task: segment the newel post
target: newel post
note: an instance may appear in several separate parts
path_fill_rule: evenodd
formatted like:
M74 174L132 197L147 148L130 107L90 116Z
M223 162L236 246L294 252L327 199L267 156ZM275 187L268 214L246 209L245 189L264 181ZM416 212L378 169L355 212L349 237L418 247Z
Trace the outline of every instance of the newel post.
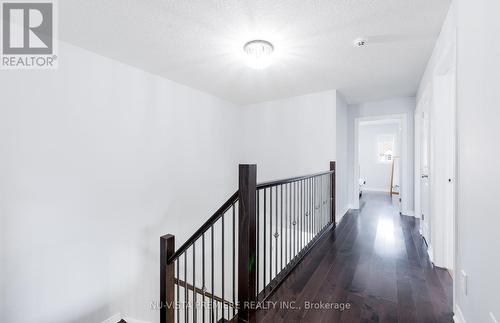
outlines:
M330 191L331 207L331 221L335 226L336 222L336 172L336 162L334 161L330 161L330 171L334 171L333 172L331 176L331 187Z
M238 234L239 238L238 249L238 300L239 304L238 317L238 322L250 322L253 318L251 304L256 301L257 296L256 277L256 189L257 165L244 164L239 166L239 221Z
M175 261L169 264L167 260L175 251L175 237L170 234L160 237L160 307L160 323L174 323L174 311L175 307L174 290L174 271Z

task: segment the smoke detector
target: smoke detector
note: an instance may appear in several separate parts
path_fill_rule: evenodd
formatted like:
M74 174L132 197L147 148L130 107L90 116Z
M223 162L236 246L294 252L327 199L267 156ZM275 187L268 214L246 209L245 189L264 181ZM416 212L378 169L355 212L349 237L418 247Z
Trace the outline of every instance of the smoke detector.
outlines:
M355 47L363 47L367 46L367 40L364 38L359 38L355 39L353 43Z

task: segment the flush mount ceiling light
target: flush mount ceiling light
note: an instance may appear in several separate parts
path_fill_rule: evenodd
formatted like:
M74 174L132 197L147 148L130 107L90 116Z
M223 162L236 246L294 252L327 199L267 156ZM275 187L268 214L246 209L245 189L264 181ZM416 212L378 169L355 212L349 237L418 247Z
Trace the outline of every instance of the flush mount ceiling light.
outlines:
M271 60L274 49L273 45L269 42L264 40L253 40L248 42L244 45L243 49L246 55L246 62L249 67L256 69L263 69L267 67L271 64Z

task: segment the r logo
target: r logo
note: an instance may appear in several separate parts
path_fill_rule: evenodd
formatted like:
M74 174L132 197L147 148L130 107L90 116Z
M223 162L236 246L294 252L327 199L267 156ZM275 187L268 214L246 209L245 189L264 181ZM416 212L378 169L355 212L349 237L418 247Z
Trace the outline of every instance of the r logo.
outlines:
M3 41L3 55L9 55L29 54L48 55L53 54L53 3L10 3L3 3L2 13L3 27L3 33L2 37Z

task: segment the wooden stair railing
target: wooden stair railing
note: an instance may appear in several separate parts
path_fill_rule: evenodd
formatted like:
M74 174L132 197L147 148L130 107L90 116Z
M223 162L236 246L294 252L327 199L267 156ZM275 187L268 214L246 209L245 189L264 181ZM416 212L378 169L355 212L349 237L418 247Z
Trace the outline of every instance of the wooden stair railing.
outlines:
M184 322L254 322L257 304L267 299L323 235L335 225L335 162L331 161L329 171L320 173L257 184L257 165L239 165L239 188L179 249L175 250L175 237L170 234L160 237L160 323Z

